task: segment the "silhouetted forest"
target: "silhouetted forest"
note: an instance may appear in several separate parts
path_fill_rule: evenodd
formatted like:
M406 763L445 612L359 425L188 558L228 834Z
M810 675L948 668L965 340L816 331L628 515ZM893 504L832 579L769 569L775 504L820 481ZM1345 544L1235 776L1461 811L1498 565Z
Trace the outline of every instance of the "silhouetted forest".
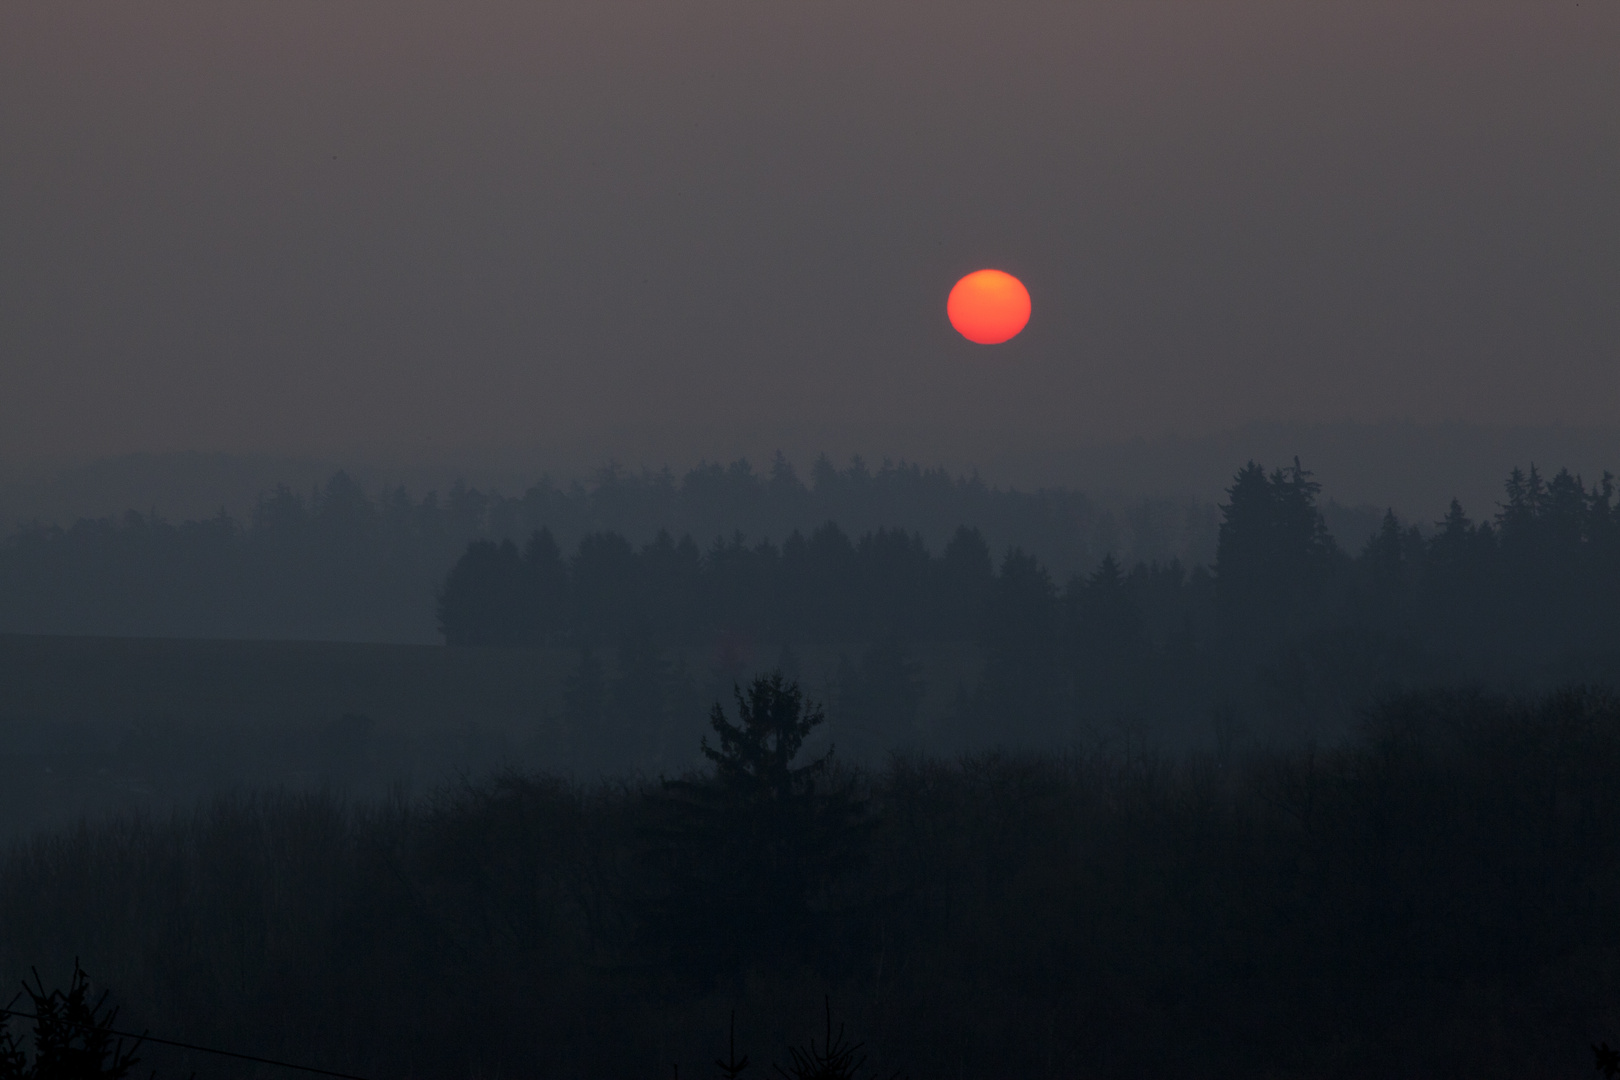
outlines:
M439 625L449 644L522 646L549 643L601 645L646 632L662 643L706 642L726 633L749 640L796 643L901 640L992 641L1019 634L1025 646L1048 637L1055 652L1135 651L1185 634L1201 645L1236 639L1246 646L1349 625L1478 645L1608 646L1618 640L1605 614L1620 595L1620 512L1609 475L1591 488L1565 470L1546 481L1535 467L1510 475L1501 507L1477 525L1454 500L1445 519L1424 530L1389 513L1359 552L1344 552L1328 532L1319 502L1319 486L1298 464L1269 472L1252 461L1237 474L1221 513L1215 558L1208 568L1173 559L1124 563L1110 551L1093 570L1060 584L1037 553L1016 545L996 554L980 529L960 525L935 555L920 531L884 527L853 537L832 520L775 542L734 533L702 548L688 532L677 541L668 529L639 547L615 531L592 531L566 558L550 528L538 529L525 542L477 540L466 549L439 591Z
M129 1023L167 1037L364 1075L666 1076L716 1060L732 1013L755 1066L822 1033L824 994L867 1043L874 1067L922 1076L1521 1076L1590 1068L1589 1044L1614 1034L1620 1010L1620 701L1587 681L1613 683L1620 649L1620 512L1611 480L1514 471L1498 508L1476 523L1458 505L1430 528L1387 517L1362 547L1348 551L1329 533L1315 480L1297 463L1277 470L1250 463L1234 476L1208 564L1106 557L1060 582L1043 557L973 526L847 528L824 519L772 541L584 528L567 548L544 520L521 535L478 508L441 574L437 613L454 647L74 645L37 637L5 641L6 807L172 777L176 792L223 791L198 802L153 799L13 843L0 858L0 977L19 980L34 963L62 985L75 957L114 989ZM352 521L356 566L368 559L384 511L337 480L316 499L268 498L327 541ZM220 567L293 528L220 524ZM164 1075L249 1075L179 1051L142 1050ZM430 761L466 771L457 783L380 794ZM400 520L450 520L459 511L402 500ZM73 532L36 537L39 552L65 551ZM72 695L71 724L36 719ZM107 703L128 702L131 723L108 722Z
M1342 747L1169 758L1121 746L1049 757L983 753L952 761L901 757L870 773L804 747L819 714L790 682L761 678L712 716L707 767L674 780L586 785L514 772L456 786L429 800L347 803L326 794L235 794L168 817L127 816L33 839L0 857L0 976L16 981L33 962L64 982L74 955L116 992L128 1024L166 1037L370 1076L531 1075L561 1077L701 1075L725 1051L729 1016L755 1070L822 1031L823 994L869 1046L874 1065L922 1076L1292 1077L1581 1075L1591 1069L1590 1043L1611 1035L1620 1000L1620 703L1605 693L1569 690L1526 702L1452 691L1406 695L1374 708ZM230 1063L149 1046L142 1053L166 1075L248 1075Z
M279 487L264 493L244 520L225 514L176 524L133 509L122 518L24 525L0 542L0 632L436 642L433 594L471 540L523 540L544 528L568 551L588 536L614 532L639 547L663 531L711 540L716 536L787 537L796 529L808 533L830 519L856 534L901 525L939 547L964 523L979 528L993 548L1017 545L1066 570L1088 568L1109 551L1146 559L1207 562L1214 550L1215 509L1190 502L1116 500L1106 505L1068 491L1021 492L903 463L870 468L858 457L842 470L822 456L804 481L780 454L764 474L745 461L701 465L682 474L604 468L589 484L542 481L517 498L456 485L445 495L412 496L401 488L370 494L342 472L310 492Z
M432 622L436 610L453 648L425 657L409 651L166 647L11 638L0 647L0 724L12 753L0 762L0 829L59 819L63 811L187 799L224 781L303 784L338 776L349 789L374 791L402 778L432 783L448 768L503 760L566 773L675 772L690 766L704 703L763 668L782 667L826 706L830 736L846 759L873 764L895 749L951 754L1002 746L1060 748L1118 738L1178 750L1341 739L1359 712L1391 692L1462 685L1515 694L1620 678L1620 644L1610 612L1620 590L1612 485L1531 470L1510 476L1501 505L1476 524L1459 509L1424 528L1386 515L1381 529L1349 549L1332 539L1314 480L1300 469L1247 466L1235 478L1212 539L1210 565L1108 557L1063 579L1044 556L964 525L851 529L823 519L778 541L729 537L701 546L686 533L586 529L569 513L606 505L617 481L559 494L552 511L531 491L532 514L555 513L576 536L545 524L519 534L510 507L462 490L449 500L375 502L338 477L313 499L281 492L263 501L258 525L109 525L14 536L0 555L9 618L146 633L172 619L173 632L225 632L240 615L262 628L342 627L356 636L390 619ZM1050 525L1056 497L997 493L921 471L828 470L811 486L777 483L813 508L842 491L938 485L937 521L959 509L947 496L1021 508ZM668 505L690 509L706 481L728 476L770 506L770 482L738 467L688 476ZM365 720L360 746L332 761L326 748L352 716ZM625 505L640 508L665 479L624 479ZM466 541L501 520L513 538ZM401 536L397 560L376 555L386 537Z
M1536 468L1511 473L1498 511L1476 524L1454 501L1445 519L1424 530L1389 513L1358 552L1342 549L1325 527L1318 483L1297 464L1269 471L1252 462L1237 474L1224 504L1213 565L1189 567L1177 559L1123 564L1112 555L1061 584L1036 555L1014 546L997 555L979 530L962 526L935 552L917 531L881 528L853 538L831 521L777 543L734 536L705 547L665 532L639 547L612 531L588 534L566 558L549 530L536 531L526 542L472 543L443 583L437 608L445 640L458 645L566 645L586 651L576 678L582 686L600 680L592 654L616 649L625 678L640 679L650 702L669 681L660 650L739 642L846 646L830 699L860 746L965 749L994 743L1064 746L1092 725L1137 721L1188 729L1230 713L1272 738L1335 736L1354 710L1393 689L1468 683L1523 689L1608 670L1620 646L1620 512L1609 476L1590 487L1565 470L1547 481ZM949 673L958 699L950 717L920 729L920 646L952 642L971 645L975 664Z

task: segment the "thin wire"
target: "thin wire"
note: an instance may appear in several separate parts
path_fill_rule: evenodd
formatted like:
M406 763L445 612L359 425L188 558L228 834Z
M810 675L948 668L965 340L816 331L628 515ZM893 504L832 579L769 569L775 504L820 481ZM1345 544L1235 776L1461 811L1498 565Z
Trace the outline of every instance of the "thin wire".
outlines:
M95 1027L81 1022L72 1026L97 1030L123 1038L197 1051L231 1058L345 1080L368 1080L368 1078L272 1059L239 1053L142 1034ZM9 1009L0 1009L0 1020L13 1016L38 1021L39 1017L33 1014Z

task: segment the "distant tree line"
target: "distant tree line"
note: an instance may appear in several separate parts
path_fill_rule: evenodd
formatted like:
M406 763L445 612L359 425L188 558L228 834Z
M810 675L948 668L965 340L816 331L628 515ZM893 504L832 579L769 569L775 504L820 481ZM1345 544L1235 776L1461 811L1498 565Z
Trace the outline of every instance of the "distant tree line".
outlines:
M996 580L990 549L980 530L961 527L936 558L916 532L881 528L854 539L830 521L806 535L795 530L780 546L767 539L749 544L739 533L701 549L689 534L676 541L665 531L639 549L615 532L586 535L566 562L549 530L534 533L521 550L511 541L474 541L449 574L438 597L439 627L452 645L603 644L646 630L663 643L704 644L725 633L761 641L820 642L896 636L910 640L971 638Z
M700 699L762 661L795 665L782 649L817 655L814 686L845 746L875 753L906 742L957 750L1000 740L1051 745L1099 722L1310 730L1303 717L1339 719L1386 690L1469 681L1519 691L1574 678L1605 678L1620 650L1620 563L1614 481L1516 470L1498 507L1474 519L1458 506L1433 524L1368 517L1360 542L1341 543L1328 531L1320 487L1302 467L1245 466L1207 519L1207 557L1189 558L1204 510L1161 506L1130 528L1078 494L1001 492L967 478L912 467L817 464L806 484L781 460L763 475L742 464L696 468L682 478L607 470L593 487L540 485L514 500L457 487L444 498L369 494L341 473L313 492L269 491L247 517L172 524L145 517L18 530L0 544L0 630L83 634L440 641L469 645L556 646L577 650L562 717L584 747L614 731L644 767L657 767L673 721L701 714ZM785 531L747 534L732 523L770 519Z
M512 539L520 545L542 528L570 553L584 538L612 532L640 549L662 530L709 540L717 536L786 537L834 520L853 535L901 525L941 547L963 522L980 529L988 544L1037 551L1053 566L1088 568L1109 551L1205 563L1214 549L1214 507L1160 500L1102 506L1083 494L1059 490L1021 492L987 485L977 478L901 463L870 467L857 457L843 469L820 457L804 480L780 454L765 473L745 461L702 464L679 476L668 470L633 473L610 464L588 483L541 481L516 498L457 485L446 494L414 497L402 489L368 492L343 472L312 491L272 488L246 514L175 523L132 510L121 518L23 525L0 541L0 632L419 641L436 641L434 592L471 541Z
M1591 486L1564 470L1547 481L1537 468L1512 472L1499 511L1476 525L1457 504L1427 532L1390 514L1357 553L1342 549L1325 528L1318 483L1297 463L1270 471L1252 462L1237 473L1223 505L1213 565L1188 567L1176 559L1124 565L1111 554L1060 584L1041 559L1015 546L997 556L981 531L961 526L936 554L916 531L880 528L854 538L830 521L778 543L733 535L707 546L663 532L639 547L615 532L589 533L566 558L549 530L536 531L525 543L480 541L471 544L440 587L438 613L445 640L458 645L620 647L621 671L635 669L633 641L644 656L733 638L801 647L817 643L849 646L834 703L902 732L920 696L913 646L959 641L973 646L980 666L955 673L960 687L954 721L964 730L986 725L1008 739L1071 731L1076 718L1208 716L1224 701L1267 695L1341 710L1389 686L1436 684L1459 678L1488 682L1568 656L1620 649L1620 510L1608 475Z
M1548 479L1533 465L1528 470L1514 469L1504 484L1504 500L1488 518L1475 522L1455 499L1443 519L1425 530L1387 511L1378 529L1354 555L1337 548L1314 509L1319 486L1298 465L1268 474L1252 463L1238 474L1224 507L1214 575L1220 626L1248 641L1343 626L1362 626L1421 641L1441 650L1545 653L1549 650L1609 650L1620 646L1620 626L1612 616L1620 597L1620 513L1613 477L1606 472L1591 486L1565 469Z
M666 530L640 547L611 530L587 534L566 558L549 528L533 532L521 548L511 540L474 540L453 567L438 593L439 628L450 645L605 644L646 632L664 644L706 643L722 633L771 642L975 641L1029 655L1070 646L1084 653L1127 651L1180 636L1199 644L1280 640L1325 627L1348 625L1465 635L1533 633L1561 643L1609 640L1606 614L1620 595L1620 508L1608 473L1590 488L1566 469L1547 481L1536 468L1514 471L1505 484L1506 499L1491 520L1475 524L1455 500L1445 518L1427 532L1389 512L1358 554L1343 550L1328 532L1319 503L1320 485L1298 464L1270 471L1252 461L1237 474L1222 507L1214 564L1189 568L1178 559L1125 565L1110 552L1088 573L1075 573L1060 587L1044 561L1016 545L996 557L981 530L962 525L935 555L919 531L880 528L853 538L832 521L777 542L734 534L701 548L689 533L677 540Z

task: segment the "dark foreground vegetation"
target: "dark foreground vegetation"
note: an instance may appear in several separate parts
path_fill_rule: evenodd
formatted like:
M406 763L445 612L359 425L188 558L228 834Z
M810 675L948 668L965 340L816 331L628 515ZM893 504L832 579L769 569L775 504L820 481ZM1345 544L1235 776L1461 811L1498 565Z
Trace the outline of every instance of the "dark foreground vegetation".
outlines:
M351 804L323 794L236 794L170 817L128 816L31 839L0 862L0 973L14 982L33 964L63 982L75 956L117 991L127 1023L160 1035L374 1077L527 1075L561 1077L705 1075L725 1049L729 1016L756 1069L822 1032L823 994L867 1044L873 1068L924 1077L1510 1077L1589 1074L1593 1044L1620 1021L1620 699L1575 689L1524 702L1463 693L1413 694L1383 703L1342 747L1169 760L1120 745L1058 756L977 755L957 760L898 758L879 771L856 771L801 747L817 718L792 687L764 682L714 723L707 768L680 781L579 785L538 775L502 774L422 800ZM236 1075L234 1065L149 1049L162 1075Z
M0 1080L125 1080L141 1062L139 1055L140 1036L123 1037L117 1029L118 1009L108 1004L109 990L96 991L87 976L76 963L67 989L47 989L36 970L33 983L23 983L22 990L0 1012ZM26 1022L27 1034L18 1033L18 1022Z

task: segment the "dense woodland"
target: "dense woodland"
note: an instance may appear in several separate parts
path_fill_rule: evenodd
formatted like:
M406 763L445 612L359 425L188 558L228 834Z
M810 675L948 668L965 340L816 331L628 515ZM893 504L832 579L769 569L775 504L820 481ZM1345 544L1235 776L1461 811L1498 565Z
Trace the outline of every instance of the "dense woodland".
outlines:
M513 732L513 743L540 745L540 731L567 730L524 763L590 772L684 768L705 702L763 666L801 677L828 709L834 739L848 757L874 763L895 747L946 754L1004 745L1064 747L1101 738L1148 738L1168 747L1340 738L1359 711L1389 692L1465 684L1518 693L1620 677L1617 627L1606 615L1620 596L1616 503L1610 480L1515 471L1499 505L1472 519L1457 505L1439 522L1366 521L1355 542L1337 541L1315 480L1301 468L1244 467L1212 518L1205 558L1181 557L1205 520L1197 508L1142 505L1136 527L1109 535L1121 522L1078 495L1012 493L917 468L817 465L807 485L781 460L765 475L739 463L673 475L607 472L593 488L538 486L516 501L458 488L448 499L373 498L340 475L308 497L282 490L265 495L247 526L229 519L170 525L144 518L18 531L0 546L0 624L15 630L133 635L412 638L401 626L454 645L563 652L569 671L557 699L534 698L535 733ZM695 540L698 521L754 522L786 531ZM158 705L140 706L130 724L170 724ZM357 708L388 727L391 715L359 702Z
M1094 499L1068 491L1021 492L903 463L870 468L858 458L842 469L820 457L804 480L780 455L764 473L744 462L700 465L679 476L668 470L634 473L610 465L588 483L541 481L517 498L456 485L446 494L414 497L402 489L369 493L342 472L311 492L278 487L263 494L248 514L174 523L133 509L122 518L24 524L0 541L0 632L436 642L433 595L471 540L523 540L544 528L569 552L586 536L613 532L639 547L663 530L711 542L716 536L784 537L834 521L852 534L902 525L938 547L963 523L977 527L995 550L1020 545L1064 572L1091 568L1109 551L1136 558L1204 563L1214 554L1215 507L1187 502Z
M1428 530L1388 514L1359 552L1342 550L1325 528L1317 483L1297 464L1269 472L1252 462L1237 474L1222 512L1213 564L1189 566L1180 559L1123 561L1110 551L1095 569L1060 583L1037 553L1015 545L997 555L979 529L962 525L935 554L920 531L885 527L853 537L832 520L775 542L734 533L702 548L688 532L677 541L668 529L640 546L612 530L589 533L566 558L551 530L542 527L524 542L481 540L470 545L439 590L439 627L449 644L518 646L560 642L599 645L644 632L665 643L704 642L721 635L787 643L877 640L991 640L1019 634L1137 647L1188 635L1202 645L1237 634L1247 643L1346 625L1509 643L1516 634L1561 647L1608 631L1603 614L1620 592L1620 512L1609 475L1590 488L1566 470L1547 481L1535 467L1509 476L1500 508L1477 525L1454 500L1446 517Z
M565 552L561 529L459 539L437 594L447 660L550 671L562 714L535 707L533 743L578 744L573 778L522 766L496 743L407 745L360 714L306 722L321 756L302 783L119 812L29 836L0 855L0 975L17 981L34 965L65 985L75 957L116 994L128 1024L167 1037L368 1076L639 1076L700 1075L725 1051L730 1016L755 1076L822 1033L824 994L881 1075L1302 1077L1564 1075L1591 1068L1589 1045L1620 1027L1620 700L1577 681L1613 682L1620 648L1620 512L1611 480L1514 471L1499 507L1476 522L1459 506L1428 528L1389 516L1352 551L1329 533L1314 480L1299 464L1271 470L1250 463L1234 476L1208 563L1112 557L1061 580L1035 552L967 523L939 531L819 522L772 540L727 538L703 547L679 533L584 529ZM382 796L388 761L469 751L477 766L452 783ZM136 725L105 752L97 772L182 751ZM147 1060L166 1075L257 1075L215 1059L150 1046ZM242 728L215 748L261 761L298 733ZM222 566L276 529L221 531ZM288 518L306 523L344 503L337 483Z
M1525 691L1579 677L1607 677L1620 644L1620 507L1607 474L1591 487L1570 473L1512 472L1497 511L1477 523L1457 504L1427 531L1389 514L1358 551L1345 551L1325 528L1318 484L1298 464L1270 471L1252 462L1237 474L1223 507L1214 563L1190 568L1177 559L1124 565L1110 554L1094 569L1060 583L1038 556L1014 546L997 555L979 530L961 526L937 552L915 530L877 529L853 538L833 522L777 543L734 536L704 547L666 532L639 546L611 531L586 535L566 558L549 531L537 531L525 543L477 541L467 549L439 591L439 625L452 645L567 645L583 650L572 705L577 725L594 726L606 707L601 657L616 657L617 674L654 730L666 696L688 694L689 682L664 660L669 648L714 648L721 664L729 643L773 642L792 650L829 642L846 649L828 698L850 745L866 751L901 745L948 752L997 744L1066 745L1101 727L1139 722L1183 745L1204 741L1226 721L1268 738L1336 737L1355 711L1385 692L1462 683ZM957 702L946 717L918 718L925 674L917 660L931 642L970 644L976 665L949 672Z
M1042 757L990 754L949 761L898 757L876 773L853 770L802 745L817 716L789 684L760 682L713 719L705 768L677 780L588 785L513 773L466 782L431 800L348 804L330 794L233 794L169 817L129 816L35 838L0 857L0 971L15 982L34 964L65 985L74 957L116 993L126 1024L166 1037L374 1077L537 1075L558 1078L703 1076L726 1051L729 1017L755 1077L823 1031L823 994L868 1050L874 1075L1009 1077L1501 1077L1590 1075L1592 1044L1620 1025L1620 704L1600 692L1566 692L1523 703L1466 693L1407 694L1368 713L1356 737L1335 749L1174 759L1123 749ZM164 1077L250 1075L253 1067L149 1046L145 1055Z

